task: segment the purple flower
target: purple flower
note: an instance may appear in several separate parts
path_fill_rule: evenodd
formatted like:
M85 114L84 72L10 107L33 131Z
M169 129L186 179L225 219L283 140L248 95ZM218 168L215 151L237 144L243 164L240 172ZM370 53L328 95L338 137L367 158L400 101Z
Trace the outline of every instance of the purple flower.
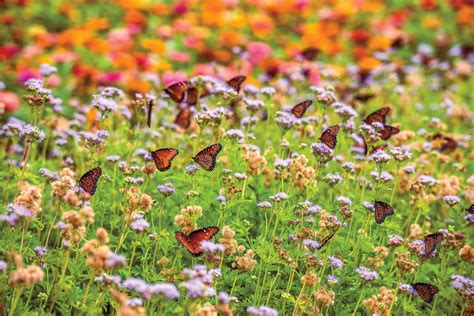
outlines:
M218 252L223 253L225 252L225 247L223 244L213 243L214 242L204 240L204 241L201 242L201 245L202 251L212 253Z
M55 181L59 180L59 177L57 173L49 170L45 168L40 168L38 173L49 181Z
M39 257L43 257L45 256L47 252L47 248L45 247L40 246L36 246L35 248L34 246L34 250L37 256Z
M270 196L270 199L276 202L280 202L284 200L288 199L288 195L284 192L280 192L272 196Z
M210 269L208 270L206 266L202 265L195 265L193 269L185 268L182 273L187 277L186 281L181 283L180 286L184 287L186 290L188 298L192 299L206 297L210 297L215 295L215 290L212 286L214 276L220 276L221 273L219 269Z
M323 177L323 181L327 183L332 186L333 186L341 182L342 182L343 178L337 173L333 174L328 174Z
M379 174L379 172L373 171L370 174L370 175L376 182L385 183L392 181L395 178L389 173L384 171Z
M308 247L310 248L317 249L319 247L320 243L310 239L305 239L304 241L303 239L303 244Z
M411 159L412 155L412 154L409 148L405 146L401 147L394 147L390 149L390 153L394 158L396 160L402 162L400 161L404 161L408 159Z
M332 275L328 275L327 278L327 282L332 285L339 283L339 279L336 276Z
M41 75L45 77L47 77L57 72L57 68L48 64L44 63L42 65L41 63L39 70Z
M222 303L223 304L227 304L231 301L233 300L237 300L237 298L233 296L230 296L228 293L224 292L219 292L218 297L218 301Z
M94 133L88 132L81 131L83 132L79 132L79 135L82 140L85 141L88 146L100 146L106 141L109 136L109 132L104 130L100 130Z
M137 298L132 298L127 301L128 306L133 307L142 306L143 304L143 302L141 298L135 297Z
M451 284L454 289L462 296L467 299L470 300L474 299L474 279L470 279L470 278L459 275L452 275L451 278Z
M7 263L5 261L1 260L0 261L0 270L1 272L5 272L7 268Z
M147 284L144 280L136 278L128 278L122 283L123 287L127 289L132 290L138 293L145 299L150 299L151 297L151 292L149 284Z
M157 186L157 190L165 197L168 197L176 193L176 189L174 185L171 183L165 183Z
M61 231L67 228L67 224L61 221L59 222L58 222L56 226L57 226L57 228Z
M388 241L388 245L392 247L396 247L402 245L404 243L404 239L401 236L397 235L390 235L387 237L389 237Z
M99 282L104 285L107 286L112 284L119 288L121 287L121 277L117 275L109 275L105 273L104 273L101 275L96 277L95 280L95 281Z
M161 294L162 295L169 299L176 299L180 297L180 294L178 289L175 284L170 283L160 282L158 283L153 284L149 287L151 288L151 293L157 295Z
M7 213L2 215L0 215L0 222L5 222L9 224L11 227L16 226L19 221L24 218L32 218L34 215L31 211L22 205L16 204L9 204L7 207Z
M345 263L340 259L334 256L328 256L329 262L330 260L331 267L337 269L341 269L344 265Z
M437 180L430 176L426 175L421 175L418 179L418 181L422 184L426 186L432 187L436 185L437 184Z
M453 195L448 195L443 197L444 202L445 202L451 207L452 207L460 203L461 201L462 200L458 197Z
M106 160L112 162L118 162L116 161L120 160L120 156L118 155L110 155L112 156L108 156L107 155Z
M124 256L112 252L109 256L106 263L108 268L114 268L121 267L126 265L126 260Z
M114 112L117 111L118 105L116 101L114 99L106 97L103 95L97 94L99 95L93 95L92 106L96 108L100 112L104 115L110 112Z
M379 274L375 271L370 270L370 269L363 266L359 267L355 270L359 275L363 281L368 282L372 281L378 278L379 276Z
M346 162L342 164L342 168L347 172L352 173L354 173L355 166L353 162Z
M276 158L273 164L273 165L276 169L281 170L288 168L292 160L290 159L286 159Z
M199 169L199 166L198 165L193 163L194 164L191 164L187 166L186 165L185 171L187 174L192 175Z
M329 162L334 156L334 154L333 150L326 145L322 143L313 143L311 146L313 155L317 158L319 162L324 164L325 163Z
M338 202L340 206L349 206L353 203L352 202L349 198L342 196L338 197L337 198L337 202Z
M278 314L277 310L274 309L267 306L263 306L257 307L259 308L252 306L248 306L246 310L247 313L257 316L278 316Z
M237 129L230 129L225 132L225 136L226 136L234 140L239 140L243 138L244 136L243 132L241 130Z
M390 155L389 155L383 151L378 151L369 156L369 160L373 160L374 161L379 165L387 163L391 158Z
M409 174L413 174L415 171L415 170L414 166L409 165L404 168L405 173Z
M410 284L402 284L399 286L399 290L403 292L408 293L414 296L418 296L418 294Z
M272 204L271 203L267 201L264 201L257 204L257 206L258 208L263 209L270 209L272 208Z
M144 219L142 214L136 214L133 221L130 223L130 227L133 231L138 232L143 232L147 230L150 226L149 222Z
M465 218L463 219L467 220L468 224L474 224L474 214L469 214L463 217Z

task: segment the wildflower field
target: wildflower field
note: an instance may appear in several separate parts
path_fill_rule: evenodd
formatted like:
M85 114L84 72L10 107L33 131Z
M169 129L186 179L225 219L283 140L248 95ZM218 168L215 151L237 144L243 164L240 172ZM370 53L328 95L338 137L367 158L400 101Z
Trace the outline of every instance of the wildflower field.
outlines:
M0 0L0 315L474 315L474 158L472 134L474 130L474 1L470 0L322 0L161 0L88 0L66 1Z

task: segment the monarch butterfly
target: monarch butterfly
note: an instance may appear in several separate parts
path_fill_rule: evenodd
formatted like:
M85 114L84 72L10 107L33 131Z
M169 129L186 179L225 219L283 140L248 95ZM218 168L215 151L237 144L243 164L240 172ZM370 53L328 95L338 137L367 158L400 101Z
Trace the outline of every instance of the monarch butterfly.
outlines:
M295 105L291 110L291 111L297 118L301 118L305 113L308 108L312 105L313 101L311 100L305 100Z
M188 129L191 123L191 110L190 106L187 106L179 112L174 121L174 123L184 130Z
M374 95L376 94L367 92L365 93L359 93L354 96L353 99L357 101L365 103L376 96Z
M315 58L320 52L320 50L316 48L312 47L307 47L309 48L305 48L300 54L305 60L309 61L313 61Z
M335 125L326 129L322 134L320 138L319 138L321 142L333 150L336 146L337 142L337 135L339 131L339 125Z
M387 125L385 125L382 130L379 131L379 137L384 140L387 140L392 136L399 133L400 131L400 129L399 128Z
M190 105L196 105L197 101L198 101L198 97L200 98L210 95L208 94L212 94L207 89L203 88L202 91L199 91L198 88L194 87L189 87L186 92L186 104Z
M171 85L164 89L164 90L175 102L180 103L183 101L186 91L190 85L189 81L181 81Z
M175 236L180 243L195 257L202 255L202 250L201 241L209 241L213 236L219 232L219 228L215 226L210 226L212 227L202 228L194 231L187 235L181 232L175 232Z
M102 173L102 169L99 167L97 167L92 169L87 172L80 178L79 182L79 186L88 194L92 196L96 193L97 183Z
M390 108L388 107L384 107L379 109L367 116L365 120L364 120L367 124L371 124L375 122L379 122L385 124L386 118L386 117L390 111Z
M240 75L235 77L234 77L227 81L228 86L234 90L238 93L240 92L241 86L246 79L246 76Z
M426 303L430 303L433 301L435 294L439 292L439 288L434 285L426 283L414 283L410 285L413 287L413 288L420 296Z
M389 145L383 144L378 146L377 146L372 149L369 153L369 157L370 156L378 152L385 150L388 146Z
M457 142L452 138L448 136L443 135L439 133L436 133L436 134L432 136L432 139L440 142L440 146L437 150L440 152L450 152L454 151L457 147Z
M175 156L180 152L176 149L170 148L162 148L164 149L159 149L152 152L151 154L154 161L156 167L159 171L163 172L171 168L171 163Z
M323 238L316 249L319 250L335 235L339 228L339 225L332 233L327 236Z
M213 144L200 151L194 158L193 156L193 160L197 163L204 169L208 171L212 171L215 167L216 163L216 158L219 153L222 149L222 145L218 143L217 144Z
M375 201L374 204L375 219L377 224L379 224L383 223L386 217L394 214L394 211L392 207L388 204L384 202L380 201Z
M441 232L437 232L425 236L424 238L425 248L425 254L428 256L435 250L436 246L443 238L444 237L442 233Z

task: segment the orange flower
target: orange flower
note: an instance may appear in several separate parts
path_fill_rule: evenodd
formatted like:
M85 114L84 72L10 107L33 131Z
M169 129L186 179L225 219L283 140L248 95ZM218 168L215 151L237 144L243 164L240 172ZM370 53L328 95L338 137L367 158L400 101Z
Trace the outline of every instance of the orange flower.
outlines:
M97 38L93 38L88 41L87 40L86 46L91 52L102 55L106 55L109 51L109 46L107 41L102 39Z
M150 91L151 87L150 83L137 77L130 77L125 83L126 88L130 91L132 91L138 93L145 93L149 91Z
M262 38L269 36L273 32L274 26L273 20L267 15L265 14L255 14L257 15L253 15L250 19L250 25L253 32L255 36Z
M165 16L170 14L170 9L168 5L164 4L154 4L150 9L151 12L155 15Z
M364 71L369 71L375 69L380 66L381 62L377 59L372 57L365 57L359 61L359 67Z
M140 11L136 10L128 10L125 15L124 18L125 22L128 24L140 25L144 25L146 22L146 18Z
M459 24L462 24L474 26L474 7L464 6L466 7L462 7L458 12L456 18Z
M142 47L151 51L155 54L159 56L163 56L166 52L166 43L159 39L143 39L141 42Z
M383 36L375 36L369 39L369 49L373 51L381 51L389 49L391 45L391 39Z
M243 43L244 41L244 37L238 32L231 30L225 30L220 33L219 40L220 45L231 48L232 47L236 46Z
M95 32L100 30L104 30L108 28L109 26L109 20L106 18L94 18L89 20L84 24L84 28L89 31L91 32Z
M438 29L440 25L440 22L438 18L434 16L427 16L429 17L425 17L422 21L422 26L428 29Z

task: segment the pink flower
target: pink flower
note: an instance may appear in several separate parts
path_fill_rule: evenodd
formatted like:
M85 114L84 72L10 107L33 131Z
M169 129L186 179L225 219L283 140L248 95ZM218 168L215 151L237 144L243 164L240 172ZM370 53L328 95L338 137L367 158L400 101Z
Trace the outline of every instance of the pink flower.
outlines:
M23 84L29 79L33 78L37 79L41 78L40 74L37 72L32 70L26 69L24 69L20 71L20 72L17 79L21 84Z
M249 57L250 62L254 64L257 64L264 59L270 56L271 54L271 47L268 45L264 43L260 42L253 42L249 44L248 43L247 50L250 56Z
M57 87L61 84L61 80L59 76L56 74L54 74L47 78L47 83L48 87Z
M170 58L172 61L184 63L189 61L189 54L184 52L173 52L170 54Z
M187 77L185 73L181 71L174 72L166 71L162 76L162 78L161 78L165 86L175 83L179 81L187 80Z
M198 48L199 46L202 42L202 40L197 37L193 36L188 36L184 38L183 42L184 46L185 46L189 48Z
M199 76L197 75L208 76L214 77L215 75L214 67L210 64L208 63L204 64L197 64L194 68L194 75Z
M121 78L121 73L119 72L106 72L104 73L98 74L97 79L98 82L103 85L111 85L111 84L119 82Z
M108 35L108 42L110 46L110 50L113 52L130 50L133 44L131 38L129 29L121 28L119 29L115 29L110 31Z
M15 93L6 91L0 91L0 113L4 112L3 111L7 112L11 112L17 109L20 105L20 100L18 96Z

